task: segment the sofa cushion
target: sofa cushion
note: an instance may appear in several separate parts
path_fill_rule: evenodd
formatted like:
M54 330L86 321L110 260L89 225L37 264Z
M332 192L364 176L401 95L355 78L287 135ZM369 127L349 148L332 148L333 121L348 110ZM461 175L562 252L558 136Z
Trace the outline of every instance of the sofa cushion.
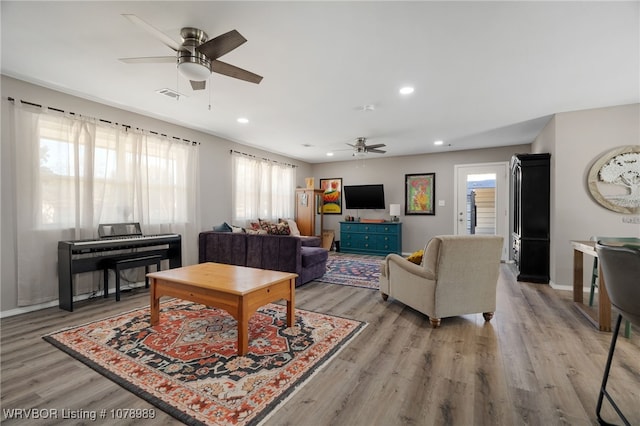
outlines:
M319 247L305 247L301 247L302 260L302 264L303 268L309 267L321 263L326 263L328 256L328 252L326 249Z
M298 237L300 238L302 246L313 247L320 247L321 245L321 238L316 236L302 236Z
M311 281L322 277L326 272L326 262L321 262L312 266L301 268L300 276L301 284L306 283Z

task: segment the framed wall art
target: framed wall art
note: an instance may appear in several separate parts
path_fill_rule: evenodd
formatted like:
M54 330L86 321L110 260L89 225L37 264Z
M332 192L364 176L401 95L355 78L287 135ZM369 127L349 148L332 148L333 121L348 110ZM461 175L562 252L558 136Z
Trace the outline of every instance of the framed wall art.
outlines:
M435 215L435 173L423 173L419 174L405 174L405 215Z
M342 178L332 178L328 179L320 179L320 187L323 191L323 197L324 201L323 210L323 214L342 214ZM321 209L319 205L317 209Z
M594 200L602 206L615 212L627 214L640 214L640 145L631 145L613 149L605 153L596 160L589 171L587 182L589 190Z

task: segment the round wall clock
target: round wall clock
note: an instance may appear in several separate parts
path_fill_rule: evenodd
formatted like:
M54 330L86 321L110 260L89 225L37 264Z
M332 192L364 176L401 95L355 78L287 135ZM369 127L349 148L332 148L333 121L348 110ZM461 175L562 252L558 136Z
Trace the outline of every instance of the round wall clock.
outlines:
M607 152L595 161L588 175L588 188L594 200L607 209L624 214L640 214L640 145L633 145L616 148Z

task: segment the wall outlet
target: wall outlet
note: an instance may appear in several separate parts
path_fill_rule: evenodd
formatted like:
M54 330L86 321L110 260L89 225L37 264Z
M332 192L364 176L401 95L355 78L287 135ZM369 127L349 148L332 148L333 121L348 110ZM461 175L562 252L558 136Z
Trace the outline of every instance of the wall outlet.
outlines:
M438 206L445 206L445 200L438 200Z

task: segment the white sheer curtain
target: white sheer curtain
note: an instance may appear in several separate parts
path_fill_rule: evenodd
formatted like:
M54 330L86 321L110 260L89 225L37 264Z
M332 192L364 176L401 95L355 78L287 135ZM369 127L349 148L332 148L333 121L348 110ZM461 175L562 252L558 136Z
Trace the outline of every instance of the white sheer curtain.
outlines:
M288 165L235 153L232 153L232 198L233 214L232 221L234 225L246 226L248 220L262 219L269 220L276 220L280 218L291 218L294 214L295 177L295 168Z
M13 145L16 156L16 188L18 305L23 306L54 300L58 297L57 272L57 243L61 240L71 240L97 237L98 223L129 222L140 222L146 234L171 232L182 234L184 264L197 263L196 236L199 228L197 201L198 146L164 137L114 126L95 120L54 112L44 108L14 105ZM76 275L75 280L77 294L101 289L101 273Z

